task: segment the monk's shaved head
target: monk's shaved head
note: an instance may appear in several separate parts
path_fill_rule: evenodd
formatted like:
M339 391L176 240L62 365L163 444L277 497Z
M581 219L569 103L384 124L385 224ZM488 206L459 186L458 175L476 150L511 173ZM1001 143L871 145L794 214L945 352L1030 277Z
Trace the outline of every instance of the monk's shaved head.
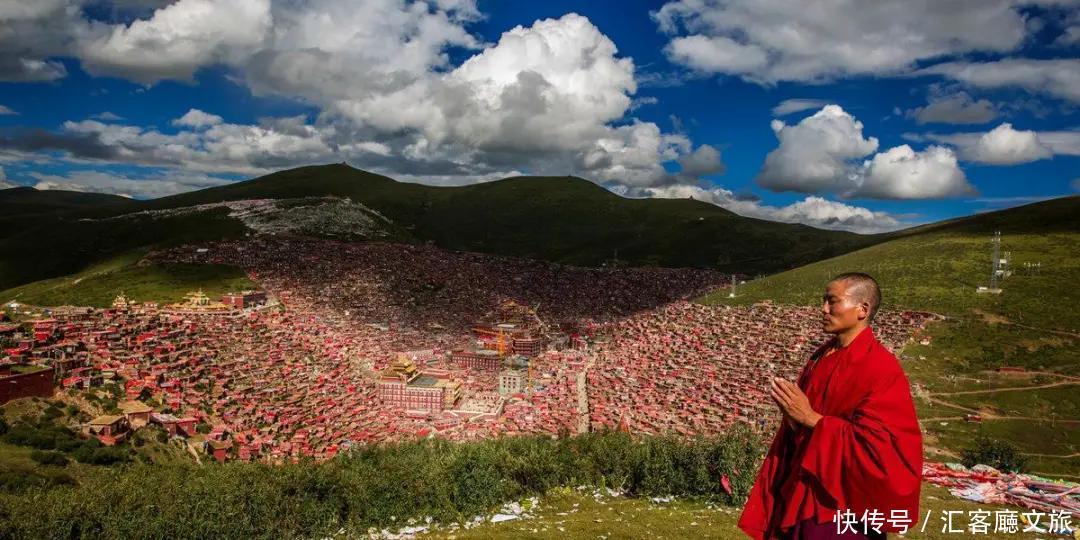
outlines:
M829 282L845 282L847 293L850 301L856 303L866 303L870 305L867 317L867 322L871 322L874 318L880 306L882 297L879 285L874 278L867 274L858 272L851 272L838 275Z

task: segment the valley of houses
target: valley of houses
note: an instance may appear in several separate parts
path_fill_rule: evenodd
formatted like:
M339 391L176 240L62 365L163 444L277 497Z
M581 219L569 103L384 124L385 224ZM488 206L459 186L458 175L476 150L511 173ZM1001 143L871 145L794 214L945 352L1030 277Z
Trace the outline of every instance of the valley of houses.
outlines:
M464 440L519 434L553 435L617 428L636 433L715 434L740 421L769 430L778 419L764 391L769 378L778 375L793 379L809 354L824 341L814 309L762 304L746 307L705 307L677 298L699 293L711 280L682 283L667 274L673 290L649 292L664 300L632 310L605 311L605 306L633 303L635 284L623 276L587 276L587 281L609 279L603 295L580 292L581 280L568 279L543 285L556 295L579 299L579 306L530 308L528 295L518 302L499 296L480 306L458 306L435 314L416 307L402 314L402 301L389 302L385 296L410 275L365 282L349 271L323 274L319 266L276 263L274 249L303 255L310 247L285 245L246 251L242 245L224 244L208 255L240 260L266 290L229 293L215 301L196 291L177 304L161 305L118 297L109 309L55 308L37 318L0 324L0 402L31 396L50 397L56 392L92 392L117 384L123 393L113 409L81 425L83 434L116 445L147 425L157 425L218 460L258 460L278 462L306 457L325 460L353 446L428 437ZM923 313L881 312L874 330L886 346L898 348L933 316ZM336 250L337 257L371 258L373 253ZM477 299L450 289L463 303ZM502 277L474 275L477 284ZM384 306L363 306L358 300L386 302ZM446 312L472 320L445 320ZM337 268L361 268L339 260ZM173 255L191 259L192 250ZM571 318L590 312L600 316Z

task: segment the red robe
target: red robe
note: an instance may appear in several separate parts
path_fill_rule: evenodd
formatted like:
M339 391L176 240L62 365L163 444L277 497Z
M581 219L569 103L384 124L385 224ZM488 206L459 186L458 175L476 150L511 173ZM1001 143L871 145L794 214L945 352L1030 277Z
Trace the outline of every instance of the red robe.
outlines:
M878 510L884 517L883 531L898 532L903 529L888 522L894 511L907 511L908 526L917 526L922 464L922 440L908 381L897 359L877 341L872 330L868 326L848 345L805 366L798 382L814 410L823 416L814 428L792 428L783 422L762 465L739 521L739 527L756 540L775 538L799 521L814 518L819 524L832 521L837 510L850 510L861 518L865 510ZM836 338L819 349L812 358L819 356L835 342Z

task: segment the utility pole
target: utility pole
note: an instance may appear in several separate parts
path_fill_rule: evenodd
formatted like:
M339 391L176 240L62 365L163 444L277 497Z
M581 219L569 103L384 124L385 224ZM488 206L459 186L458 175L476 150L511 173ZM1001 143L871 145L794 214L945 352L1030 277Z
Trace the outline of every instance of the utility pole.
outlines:
M1002 268L1002 262L1000 254L1000 246L1001 236L1000 231L995 231L991 241L992 245L992 266L989 287L977 287L976 293L1000 294L1002 292L999 285L999 275L1002 279L1007 275Z
M999 256L1000 244L1000 231L996 231L992 240L992 271L990 283L990 290L998 289L998 276L1000 268L1000 260Z

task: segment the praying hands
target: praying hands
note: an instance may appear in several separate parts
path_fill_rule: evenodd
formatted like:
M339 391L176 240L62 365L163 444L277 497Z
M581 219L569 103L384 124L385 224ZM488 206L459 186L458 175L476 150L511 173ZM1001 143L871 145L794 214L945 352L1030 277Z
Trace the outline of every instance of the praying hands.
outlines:
M815 426L822 416L813 410L806 395L793 383L781 378L773 378L770 384L770 395L784 414L787 421L810 428Z

